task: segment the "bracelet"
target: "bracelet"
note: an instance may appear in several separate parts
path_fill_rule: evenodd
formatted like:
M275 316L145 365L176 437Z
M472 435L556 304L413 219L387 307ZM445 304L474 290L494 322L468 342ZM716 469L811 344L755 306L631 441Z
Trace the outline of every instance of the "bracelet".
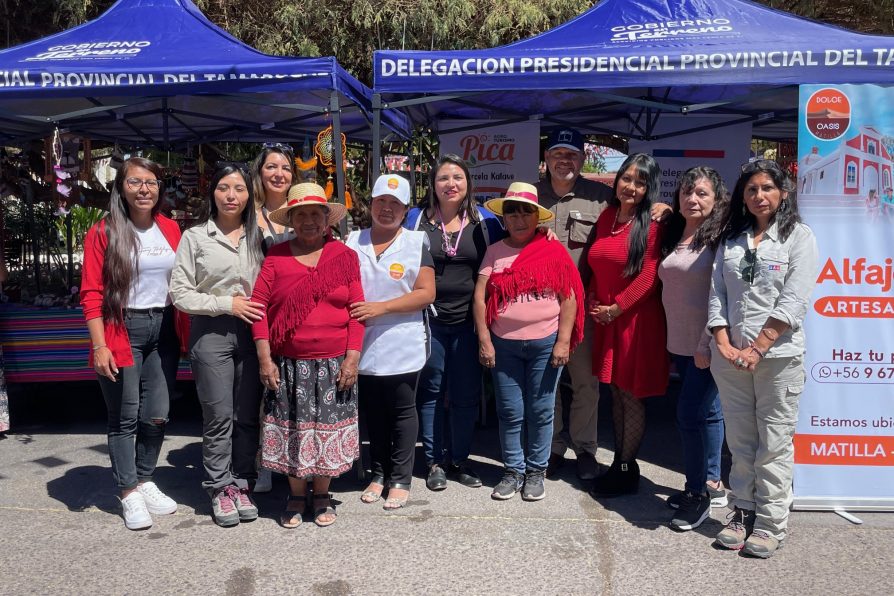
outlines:
M778 338L778 333L773 329L768 328L764 327L766 328L762 328L761 333L768 339L772 342L775 342Z
M764 358L766 354L756 347L756 345L752 342L749 347L753 351L759 355L760 359Z
M102 348L107 348L107 345L103 344L104 345L99 345L93 346L92 350L95 352L96 351Z

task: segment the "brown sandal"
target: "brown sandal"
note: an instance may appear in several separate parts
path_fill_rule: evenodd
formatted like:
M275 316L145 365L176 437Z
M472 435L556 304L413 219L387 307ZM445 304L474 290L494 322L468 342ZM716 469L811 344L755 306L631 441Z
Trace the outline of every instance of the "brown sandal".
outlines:
M290 494L287 499L286 507L281 514L280 519L280 524L283 528L290 529L298 528L303 521L303 516L307 507L307 499L306 495L292 495ZM301 508L296 510L290 510L289 505L295 502L301 502Z

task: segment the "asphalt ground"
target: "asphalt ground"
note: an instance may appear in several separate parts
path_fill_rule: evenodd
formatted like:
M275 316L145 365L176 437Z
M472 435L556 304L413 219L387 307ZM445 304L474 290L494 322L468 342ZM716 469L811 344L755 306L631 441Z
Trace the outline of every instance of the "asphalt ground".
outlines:
M666 525L672 515L663 500L683 486L680 446L673 419L674 396L648 400L648 425L640 459L643 475L639 495L593 501L575 475L572 453L557 479L547 481L547 497L541 502L493 501L489 496L501 473L494 412L477 431L473 462L486 487L472 490L451 482L444 492L428 492L419 465L408 507L391 513L358 500L364 486L353 472L332 482L340 516L333 526L319 529L309 519L294 531L279 527L276 520L285 500L286 479L275 475L273 493L257 496L261 518L226 530L211 522L209 501L201 487L201 414L190 385L180 385L183 395L172 403L171 421L156 475L157 484L181 505L175 515L157 516L151 529L137 532L125 530L110 471L104 426L105 409L96 383L11 386L12 431L0 443L0 594L606 594L894 594L894 516L887 513L860 513L863 525L854 525L832 513L793 512L786 547L770 560L758 560L712 547L713 536L722 528L728 510L715 508L707 521L694 531L677 534ZM600 406L600 463L612 461L609 397Z

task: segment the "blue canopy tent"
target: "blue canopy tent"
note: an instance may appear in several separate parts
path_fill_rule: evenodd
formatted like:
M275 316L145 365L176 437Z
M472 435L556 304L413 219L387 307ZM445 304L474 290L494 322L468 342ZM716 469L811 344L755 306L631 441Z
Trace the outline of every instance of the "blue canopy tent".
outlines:
M725 117L722 126L751 121L755 136L773 139L796 138L798 84L807 83L894 83L894 37L866 35L811 21L744 0L604 0L578 17L540 35L504 46L480 50L426 51L377 51L374 55L374 109L404 109L416 125L437 128L439 120L490 120L506 122L540 119L543 127L572 126L586 133L657 139L656 126L661 114L711 114ZM693 121L691 133L703 127Z
M211 23L190 0L120 0L99 18L64 32L0 52L0 142L13 143L59 127L94 138L134 145L176 148L207 141L226 140L249 142L290 140L319 131L330 124L353 139L371 139L371 91L340 67L333 57L311 58L273 57L257 51ZM382 118L390 135L407 136L407 121L401 114L389 113Z
M340 133L363 142L371 140L371 91L340 67L333 57L309 58L275 57L258 52L210 22L190 0L120 0L95 20L49 37L0 51L0 144L15 145L52 134L54 129L131 146L147 146L178 150L200 143L224 140L243 142L290 141L314 136L331 124L337 195L342 202L346 194ZM389 112L378 118L389 134L401 139L408 136L409 124L403 113ZM32 233L33 252L37 255L36 237Z

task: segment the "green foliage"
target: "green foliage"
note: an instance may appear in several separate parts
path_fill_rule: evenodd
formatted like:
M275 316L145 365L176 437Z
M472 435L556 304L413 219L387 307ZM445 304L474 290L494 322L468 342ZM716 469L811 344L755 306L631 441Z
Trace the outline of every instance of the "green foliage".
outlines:
M79 252L83 251L83 239L89 229L106 215L107 211L94 207L83 207L79 205L74 205L70 211L72 230L72 237L74 244L72 248L73 252ZM61 215L56 217L55 222L55 228L64 245L66 237L66 216Z

